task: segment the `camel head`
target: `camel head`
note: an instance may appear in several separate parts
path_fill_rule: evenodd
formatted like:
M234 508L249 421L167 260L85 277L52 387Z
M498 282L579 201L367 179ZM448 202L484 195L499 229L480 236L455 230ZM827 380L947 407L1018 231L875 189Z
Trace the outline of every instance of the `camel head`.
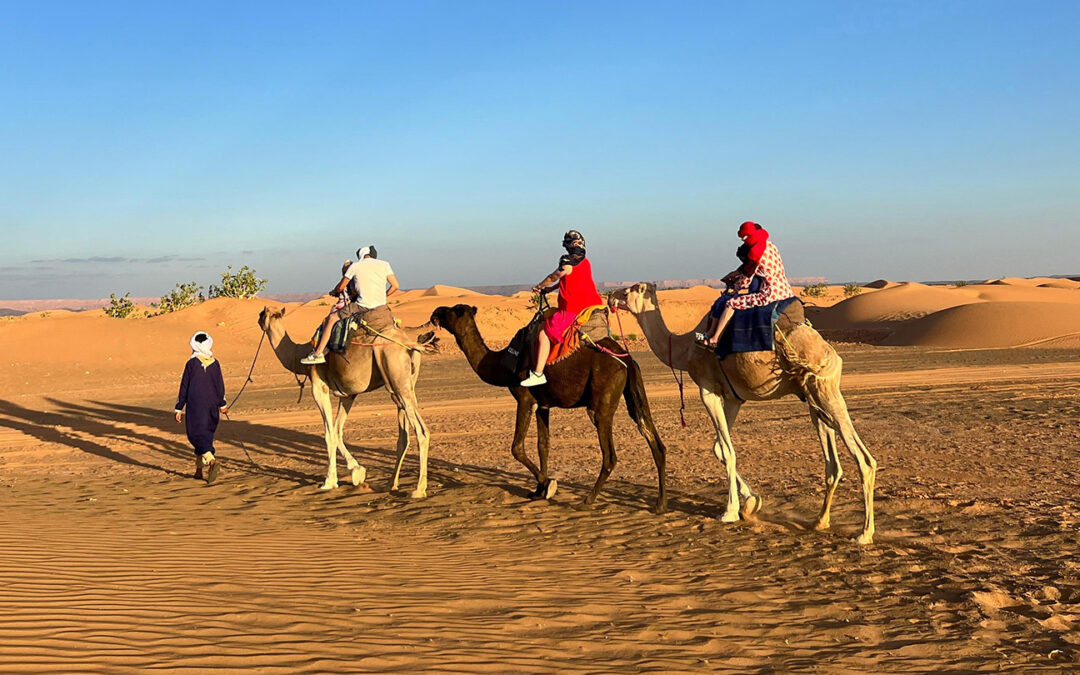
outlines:
M431 315L430 320L435 326L444 328L450 332L456 334L463 321L468 320L475 324L475 316L477 312L477 308L473 306L463 304L459 304L452 307L442 306L435 309Z
M628 287L614 291L609 295L609 305L629 311L635 315L658 309L655 284L647 282L639 282Z
M263 332L268 332L272 324L279 322L285 313L285 307L275 310L265 305L259 315L258 323Z

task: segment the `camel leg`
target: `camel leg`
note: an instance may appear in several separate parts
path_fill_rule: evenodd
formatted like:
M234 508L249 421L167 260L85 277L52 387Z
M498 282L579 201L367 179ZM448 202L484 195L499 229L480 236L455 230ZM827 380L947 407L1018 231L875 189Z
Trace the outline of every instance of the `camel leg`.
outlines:
M855 541L861 545L872 543L875 530L874 521L873 505L876 477L877 463L856 432L851 420L844 400L837 383L828 382L818 399L821 407L832 419L833 426L843 440L849 452L855 459L858 465L864 501L864 528Z
M391 398L397 408L398 431L397 444L397 458L390 491L395 491L399 489L399 478L401 469L409 446L408 421L404 406L399 397L395 394L391 394Z
M727 423L727 412L723 401L720 396L704 387L699 387L700 395L707 412L714 425L716 436L713 448L714 453L724 466L728 476L728 498L726 508L720 519L723 522L735 522L740 519L739 478L736 468L736 458Z
M816 429L825 460L825 495L821 511L814 526L816 530L827 530L830 526L830 512L835 492L843 474L842 468L840 464L835 432L811 406L810 411L811 419Z
M329 387L321 379L315 378L312 383L312 395L323 418L325 439L328 455L328 466L325 480L319 489L328 490L338 487L337 468L336 464L337 458L337 441L335 437L335 428L333 420L333 409Z
M550 430L549 423L550 409L537 407L535 413L537 428L537 443L541 477L535 492L538 498L549 499L554 495L557 489L557 481L548 477L548 463Z
M531 396L523 392L520 396L516 395L517 403L514 436L511 447L511 452L514 458L532 473L538 485L544 480L545 476L537 465L532 462L525 454L524 444L533 410L534 402ZM527 496L531 499L538 499L542 497L538 489Z
M594 504L599 493L617 463L617 458L613 442L612 427L615 405L605 405L604 409L599 410L595 414L590 416L596 426L602 457L602 467L597 480L591 492L583 501L583 506L590 507Z
M354 486L360 485L366 477L366 469L359 464L347 449L344 443L343 432L345 424L356 397L355 395L344 397L339 399L338 411L335 420L337 447L345 459L351 474L351 481Z
M753 492L747 481L736 471L735 476L740 496L743 501L743 507L740 513L745 517L757 513L761 508L763 503L761 497ZM732 453L734 456L733 443L730 437L730 431L734 424L744 402L737 399L724 399L723 403L725 415L726 427L728 431L728 436L732 449Z

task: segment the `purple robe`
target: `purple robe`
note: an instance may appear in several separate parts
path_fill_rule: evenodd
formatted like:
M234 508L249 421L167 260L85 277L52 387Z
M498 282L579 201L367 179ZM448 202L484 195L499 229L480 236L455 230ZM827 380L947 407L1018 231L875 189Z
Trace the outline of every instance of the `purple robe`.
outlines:
M224 384L220 366L217 360L204 368L199 359L193 357L188 360L185 366L175 410L180 411L186 406L186 428L187 436L194 449L196 455L214 451L213 442L216 429L219 422L220 410L226 405Z

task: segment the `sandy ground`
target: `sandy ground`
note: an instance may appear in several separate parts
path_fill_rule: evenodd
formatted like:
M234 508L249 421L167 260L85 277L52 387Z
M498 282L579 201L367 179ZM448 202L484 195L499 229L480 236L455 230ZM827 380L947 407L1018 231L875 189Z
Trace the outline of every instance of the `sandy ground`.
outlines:
M796 672L1074 672L1080 662L1080 564L1079 558L1080 350L1073 347L969 350L839 344L845 363L844 390L857 426L880 463L876 544L862 549L851 541L862 523L856 472L847 455L830 533L808 531L823 493L823 463L803 405L796 400L747 404L734 429L741 473L766 500L758 521L719 523L726 484L712 451L711 428L693 389L687 392L685 429L680 426L678 390L669 372L647 352L639 352L655 417L668 447L672 512L656 517L645 509L656 493L649 450L622 412L617 419L618 466L595 511L572 509L594 480L601 458L583 411L553 411L552 461L561 488L551 503L525 500L531 481L509 454L513 405L507 392L483 385L454 351L425 361L418 395L433 436L429 498L409 500L417 462L410 454L399 493L387 493L396 431L392 406L383 392L363 396L347 426L347 442L369 472L370 493L351 486L319 492L325 461L321 423L309 396L264 352L248 390L218 432L223 477L211 487L192 480L190 449L171 412L190 325L214 327L230 393L239 388L258 339L250 303L231 303L133 323L100 318L32 317L0 328L5 358L0 394L0 672L128 673L167 668L183 672L649 671ZM434 295L416 303L471 301L488 313L493 334L529 310L479 298ZM305 328L324 308L297 308L290 320ZM680 299L668 303L677 325Z

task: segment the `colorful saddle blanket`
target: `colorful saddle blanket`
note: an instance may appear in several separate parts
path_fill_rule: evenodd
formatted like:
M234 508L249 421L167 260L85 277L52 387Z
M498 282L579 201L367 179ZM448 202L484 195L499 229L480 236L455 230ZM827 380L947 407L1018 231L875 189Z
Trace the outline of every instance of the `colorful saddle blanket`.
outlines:
M778 327L785 334L795 326L805 323L805 317L802 301L794 296L759 307L742 310L736 310L729 325L722 335L716 350L717 357L723 360L728 354L760 351L772 351L774 347L774 335Z

